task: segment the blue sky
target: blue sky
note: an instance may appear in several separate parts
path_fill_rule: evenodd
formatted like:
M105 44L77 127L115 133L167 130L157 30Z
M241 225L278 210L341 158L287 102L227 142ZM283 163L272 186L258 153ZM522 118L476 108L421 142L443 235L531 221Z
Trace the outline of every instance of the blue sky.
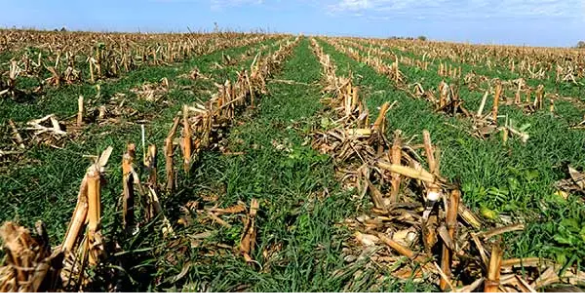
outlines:
M376 37L425 35L431 39L463 42L550 46L573 46L580 40L585 40L585 0L471 0L467 1L449 0L247 0L109 0L94 1L73 0L0 0L2 11L0 27L32 27L46 29L65 27L76 30L119 31L140 31L173 32L202 29L211 30L216 21L220 27L242 30L261 28L279 32Z

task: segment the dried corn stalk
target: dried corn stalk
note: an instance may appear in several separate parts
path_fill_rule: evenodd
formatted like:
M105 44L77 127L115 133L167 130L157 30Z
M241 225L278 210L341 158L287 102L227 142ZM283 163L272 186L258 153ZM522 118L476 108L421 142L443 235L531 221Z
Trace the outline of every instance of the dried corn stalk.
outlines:
M256 199L252 199L250 205L250 209L247 218L245 219L244 226L243 235L241 240L239 249L241 254L243 255L246 262L252 262L253 260L250 255L253 250L255 246L256 239L256 235L255 218L259 208L259 204Z

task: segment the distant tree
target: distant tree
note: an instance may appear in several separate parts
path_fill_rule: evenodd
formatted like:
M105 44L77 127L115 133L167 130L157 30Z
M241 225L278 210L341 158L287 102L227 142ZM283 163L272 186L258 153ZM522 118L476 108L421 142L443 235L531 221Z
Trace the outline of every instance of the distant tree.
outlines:
M67 29L64 27L63 27L59 30L62 32L67 32Z
M577 44L576 48L583 49L585 49L585 41L579 41Z
M418 40L422 41L426 41L427 39L427 37L426 36L422 36L422 35L418 37Z

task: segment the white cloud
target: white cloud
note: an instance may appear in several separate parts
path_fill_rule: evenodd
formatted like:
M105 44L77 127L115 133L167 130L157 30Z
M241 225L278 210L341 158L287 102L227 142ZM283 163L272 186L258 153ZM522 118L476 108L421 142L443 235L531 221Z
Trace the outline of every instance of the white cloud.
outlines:
M337 8L340 10L350 10L348 11L364 10L372 8L372 2L369 0L344 0L338 4Z
M340 0L338 1L321 1L328 2L325 6L330 13L337 14L347 12L355 13L360 12L370 17L374 16L395 15L406 15L416 17L441 16L453 18L488 18L501 17L505 18L524 17L548 17L572 19L585 17L585 0L472 0L468 1L456 0Z
M192 3L209 4L213 7L222 7L237 6L247 4L263 4L265 0L147 0L150 2L174 3Z
M554 18L572 20L585 20L585 0L444 0L149 0L151 1L174 2L193 2L208 3L212 9L218 10L248 5L252 5L275 8L285 6L300 6L309 9L321 9L330 15L340 15L361 16L373 19L382 19L403 16L420 19L445 17L451 19L517 18Z
M246 5L256 5L263 4L265 0L211 0L211 7L214 9L221 9L227 7Z

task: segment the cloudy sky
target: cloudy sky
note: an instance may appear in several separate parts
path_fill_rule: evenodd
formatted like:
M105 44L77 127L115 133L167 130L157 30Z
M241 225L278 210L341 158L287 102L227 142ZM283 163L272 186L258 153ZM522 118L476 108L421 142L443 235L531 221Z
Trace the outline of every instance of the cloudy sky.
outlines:
M180 31L205 29L210 31L216 22L220 27L241 30L261 29L273 31L295 33L380 37L425 35L431 39L478 43L496 43L545 46L570 46L585 38L585 0L471 0L467 1L451 0L227 0L106 0L89 1L68 0L0 0L2 11L0 27L29 27L49 29L64 27L77 30L120 31Z

